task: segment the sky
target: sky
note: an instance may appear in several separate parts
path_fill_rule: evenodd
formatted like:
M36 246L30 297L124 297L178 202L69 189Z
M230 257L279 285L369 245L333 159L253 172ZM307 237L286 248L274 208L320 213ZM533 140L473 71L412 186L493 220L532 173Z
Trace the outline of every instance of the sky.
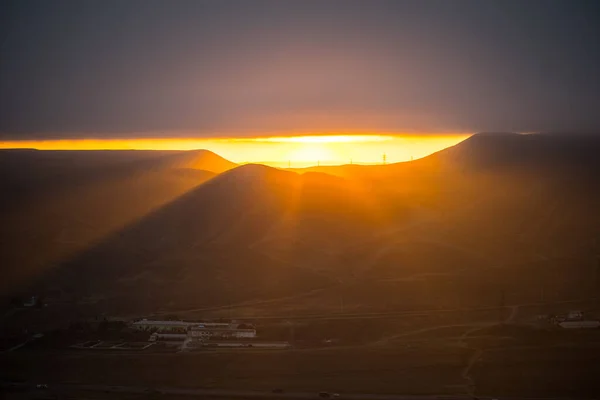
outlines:
M425 0L409 1L223 0L145 0L9 1L0 2L0 141L167 138L245 138L309 135L453 135L484 131L599 131L600 75L600 1Z

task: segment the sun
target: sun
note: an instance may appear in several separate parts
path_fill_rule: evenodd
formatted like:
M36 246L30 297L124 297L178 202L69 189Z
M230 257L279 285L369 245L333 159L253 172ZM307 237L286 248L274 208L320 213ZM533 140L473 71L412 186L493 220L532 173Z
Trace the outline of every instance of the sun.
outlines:
M337 164L347 162L352 158L348 149L367 143L379 143L392 140L392 137L380 135L314 135L312 136L270 137L252 139L256 142L262 142L266 144L278 145L282 149L286 149L281 154L286 156L286 161L296 166L303 166Z
M333 152L321 143L301 142L297 142L289 152L289 158L291 162L314 163L329 161L334 158Z

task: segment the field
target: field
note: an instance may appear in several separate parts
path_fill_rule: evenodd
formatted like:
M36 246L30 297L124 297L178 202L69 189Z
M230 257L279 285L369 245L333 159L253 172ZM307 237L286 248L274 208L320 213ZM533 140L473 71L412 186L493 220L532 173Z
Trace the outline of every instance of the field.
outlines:
M247 320L255 323L260 340L291 341L295 348L287 350L233 349L204 349L186 353L160 346L145 348L147 337L128 331L122 323L97 321L86 328L76 325L74 329L55 330L15 351L0 355L0 380L94 385L264 391L281 388L288 392L317 392L322 390L343 393L467 395L488 396L587 396L600 390L594 371L600 359L600 330L576 331L553 329L539 320L538 315L564 312L570 309L583 309L592 319L598 316L597 301L569 301L541 304L536 303L471 309L438 309L405 311L324 313L277 316L273 313ZM40 311L26 310L9 315L6 320L24 323L31 317L37 319L46 314L55 315L57 310L51 305ZM276 310L280 304L273 302L255 306L271 306Z
M460 347L432 345L418 348L342 348L322 350L294 350L277 352L257 351L226 351L168 355L144 354L136 355L55 353L15 353L2 358L1 367L13 379L25 378L30 381L59 382L66 381L91 384L146 386L151 387L187 387L269 391L274 388L283 388L287 391L315 391L326 390L344 393L449 394L464 394L467 389L462 373L469 355L467 350ZM561 396L577 395L583 396L600 390L594 371L600 359L599 347L504 348L486 351L470 372L476 383L475 391L478 395Z
M460 350L431 350L426 354L401 350L373 349L363 350L347 349L345 350L293 351L272 352L266 351L242 352L229 351L186 354L156 355L106 355L54 353L22 354L3 358L2 369L10 372L14 379L27 376L29 380L53 382L72 381L87 383L114 385L135 385L262 390L270 390L276 387L282 387L289 391L310 391L329 390L343 392L381 392L431 393L455 391L446 385L460 384ZM436 377L437 382L433 385L426 385L428 377Z
M400 318L301 320L292 322L298 346L290 350L261 350L257 349L231 350L214 349L183 353L147 349L140 353L133 349L109 350L118 341L91 341L85 345L95 345L94 349L71 349L43 348L44 342L1 355L0 362L1 379L12 381L46 382L50 384L71 383L105 386L117 386L261 391L268 392L279 387L288 392L310 392L327 391L345 393L504 396L551 397L570 396L589 397L600 389L595 373L600 357L600 330L566 331L513 322L518 319L530 320L530 314L515 309L504 313L505 324L497 324L497 311L456 315L451 313ZM290 335L290 325L275 321L264 323L258 330L273 337ZM101 345L109 351L94 350ZM331 338L327 345L323 343L322 338Z
M600 360L600 348L597 344L588 346L558 346L553 348L537 347L520 347L497 349L486 352L472 372L474 380L478 384L478 389L487 393L498 393L507 396L527 396L531 397L545 395L555 397L569 397L594 398L600 391L600 383L597 378L597 367Z

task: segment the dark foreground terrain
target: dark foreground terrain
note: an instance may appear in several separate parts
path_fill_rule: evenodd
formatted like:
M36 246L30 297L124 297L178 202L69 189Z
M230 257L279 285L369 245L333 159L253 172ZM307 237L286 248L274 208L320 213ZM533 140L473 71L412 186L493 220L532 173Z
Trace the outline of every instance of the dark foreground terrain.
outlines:
M463 374L465 367L463 349L443 346L432 346L416 349L384 348L309 350L296 350L277 352L250 351L245 353L225 352L162 355L150 354L82 354L47 352L23 352L2 357L1 366L10 378L52 384L69 383L112 386L117 385L152 388L161 387L170 388L227 389L268 392L277 387L292 392L317 392L325 390L344 394L357 393L390 394L441 394L468 395ZM597 377L600 347L596 346L562 345L544 347L526 346L488 350L470 371L475 383L475 393L479 396L524 397L571 397L592 398L600 389Z
M351 316L307 317L295 320L256 319L258 335L265 340L292 340L294 347L286 350L232 349L206 349L187 352L155 346L142 350L118 350L107 348L75 349L70 346L87 339L108 338L114 342L141 339L123 330L112 332L56 331L16 349L5 349L0 356L1 381L33 384L41 382L68 391L89 390L93 392L104 391L133 394L156 389L170 395L184 393L202 397L210 395L239 398L258 396L269 397L274 389L280 389L293 398L311 398L321 391L336 392L348 398L376 398L381 395L448 395L471 398L593 398L600 389L596 373L600 355L600 329L564 330L538 320L537 313L568 309L573 306L586 310L589 316L597 316L599 310L597 300L553 304L537 304L478 310L414 312L403 315L383 315L372 313Z

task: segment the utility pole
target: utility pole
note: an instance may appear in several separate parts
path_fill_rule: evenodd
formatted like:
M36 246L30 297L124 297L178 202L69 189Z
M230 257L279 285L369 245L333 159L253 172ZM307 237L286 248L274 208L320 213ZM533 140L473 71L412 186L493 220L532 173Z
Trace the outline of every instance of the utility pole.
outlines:
M598 256L597 259L596 265L594 271L594 278L593 283L594 287L593 289L594 293L593 294L593 298L597 298L600 293L600 256Z
M542 285L540 293L540 297L541 303L544 303L545 301L545 289L544 285Z
M504 319L504 315L505 299L505 291L503 288L501 291L500 303L499 316L499 322L502 323Z
M383 153L383 158L382 156L383 161L383 165L386 165L386 155L387 154Z
M598 239L594 237L592 247L593 245L593 250L596 254L596 262L593 268L592 277L592 291L591 298L597 298L600 293L600 256L598 252Z

